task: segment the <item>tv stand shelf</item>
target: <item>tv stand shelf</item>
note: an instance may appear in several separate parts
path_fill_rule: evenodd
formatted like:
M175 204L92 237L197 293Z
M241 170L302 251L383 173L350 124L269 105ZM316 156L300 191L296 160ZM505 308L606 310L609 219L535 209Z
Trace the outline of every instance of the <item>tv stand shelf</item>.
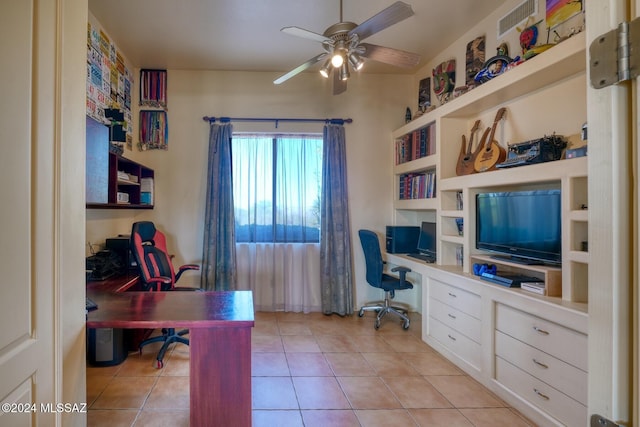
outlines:
M545 284L545 296L558 297L562 296L562 268L536 264L524 264L497 257L482 255L474 255L470 258L472 263L483 263L496 265L498 270L498 276L500 273L511 274L522 274L544 280Z

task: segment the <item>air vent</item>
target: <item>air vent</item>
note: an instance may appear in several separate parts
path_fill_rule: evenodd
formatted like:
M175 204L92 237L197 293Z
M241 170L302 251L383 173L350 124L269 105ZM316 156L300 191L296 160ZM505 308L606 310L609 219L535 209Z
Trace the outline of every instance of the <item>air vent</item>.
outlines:
M498 40L514 28L519 24L530 16L535 16L537 13L537 0L526 0L508 13L498 21Z

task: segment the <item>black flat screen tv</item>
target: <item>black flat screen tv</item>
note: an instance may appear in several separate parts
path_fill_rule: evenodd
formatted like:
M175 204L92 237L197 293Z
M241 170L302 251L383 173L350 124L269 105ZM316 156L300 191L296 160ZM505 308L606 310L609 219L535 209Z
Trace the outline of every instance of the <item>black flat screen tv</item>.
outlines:
M542 264L561 265L561 194L559 189L544 190L509 192L481 193L476 196L476 248L496 253L497 258L506 258L514 262L529 264Z

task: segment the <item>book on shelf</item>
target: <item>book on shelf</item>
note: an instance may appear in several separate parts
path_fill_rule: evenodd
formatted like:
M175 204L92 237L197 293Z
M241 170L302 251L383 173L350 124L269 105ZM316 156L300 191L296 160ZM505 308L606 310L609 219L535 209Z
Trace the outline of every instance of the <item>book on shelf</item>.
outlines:
M431 124L404 135L396 139L395 144L395 148L396 164L400 164L435 154L435 124Z
M422 199L435 197L436 191L436 176L435 171L427 171L427 172L403 174L399 176L399 200L414 199Z

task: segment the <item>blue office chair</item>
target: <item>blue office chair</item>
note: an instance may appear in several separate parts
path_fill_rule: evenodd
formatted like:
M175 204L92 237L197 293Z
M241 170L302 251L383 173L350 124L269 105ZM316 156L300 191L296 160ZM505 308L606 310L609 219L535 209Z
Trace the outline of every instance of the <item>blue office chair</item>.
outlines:
M141 221L133 224L130 240L130 246L138 267L142 288L147 291L195 291L200 289L184 287L176 287L175 284L186 270L199 270L199 265L189 264L181 266L176 275L172 262L172 256L167 253L166 240L164 234L157 230L153 222ZM145 345L155 342L164 342L157 355L157 367L162 369L164 356L170 344L177 342L188 345L190 341L182 336L188 333L187 329L176 332L175 328L162 328L162 335L153 337L142 341L139 346L140 353Z
M362 317L366 311L373 311L377 312L377 316L374 322L374 329L379 329L381 323L381 319L388 313L396 315L403 320L403 329L408 329L410 325L410 321L407 310L401 307L391 305L390 300L394 298L396 290L412 289L413 285L406 279L406 273L412 271L408 268L404 267L396 267L390 270L399 274L399 278L384 273L384 262L382 258L378 237L375 233L369 230L359 230L359 235L365 256L366 268L366 281L373 287L382 289L385 293L385 298L383 302L374 304L368 304L360 308L358 315Z

